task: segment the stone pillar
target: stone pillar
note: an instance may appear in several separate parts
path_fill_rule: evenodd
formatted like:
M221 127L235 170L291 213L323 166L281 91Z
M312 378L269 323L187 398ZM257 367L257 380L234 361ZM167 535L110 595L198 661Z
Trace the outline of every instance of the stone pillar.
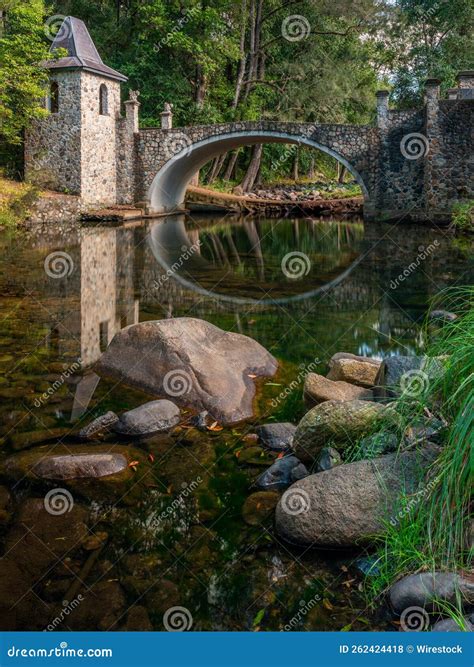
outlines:
M468 70L460 72L457 76L457 80L459 88L458 95L458 99L474 99L474 70Z
M436 214L438 199L438 193L439 187L436 164L438 155L440 150L439 109L440 81L437 79L431 78L426 80L425 85L425 145L424 152L419 159L424 159L424 198L425 210L427 218L432 220Z
M388 128L389 116L389 110L388 106L389 96L389 90L380 90L376 92L377 104L377 125L380 129L385 130Z
M173 124L173 120L172 105L168 103L165 103L163 112L161 114L161 129L172 129Z
M137 134L139 131L139 110L140 104L138 100L139 91L133 91L131 90L129 94L129 100L125 101L126 118L126 122L128 130L132 134Z
M125 118L120 118L118 121L119 130L118 135L119 143L117 153L118 160L117 177L117 183L118 203L132 205L136 198L136 142L139 132L139 112L138 91L130 91L129 99L125 103Z

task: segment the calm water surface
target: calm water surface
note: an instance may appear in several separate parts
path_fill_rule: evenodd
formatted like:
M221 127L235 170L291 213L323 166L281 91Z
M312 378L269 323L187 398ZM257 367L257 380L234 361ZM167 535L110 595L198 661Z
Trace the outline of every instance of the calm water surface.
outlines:
M13 482L4 465L9 456L27 456L30 463L50 451L72 451L81 446L74 434L80 426L108 410L121 411L141 404L150 397L103 380L98 383L92 367L119 329L141 321L183 316L203 318L223 328L255 338L280 360L280 373L260 389L254 424L276 419L296 422L304 412L301 381L307 368L323 373L332 354L340 350L378 357L419 352L426 343L421 325L431 299L446 286L473 283L474 265L469 249L442 230L364 223L360 220L222 218L177 216L116 227L46 227L40 230L2 234L0 263L1 475L12 496L0 514L5 555L3 579L9 579L7 557L26 498L43 498L50 486L22 474ZM382 618L367 608L359 586L364 579L354 562L361 554L294 550L274 536L271 515L260 523L262 508L256 506L244 522L241 511L257 475L273 460L268 453L246 451L256 444L243 439L253 429L253 423L205 434L184 426L171 436L159 436L138 444L110 437L100 451L118 444L137 448L134 484L80 485L70 487L76 508L84 508L91 541L78 543L45 565L30 543L28 594L16 597L12 587L0 582L0 595L13 609L6 624L17 629L43 629L67 602L82 591L84 599L78 609L61 619L60 629L140 628L149 621L154 629L163 630L163 614L172 606L186 607L197 630L281 629L291 622L294 629L365 629L388 627ZM277 397L295 377L299 385L282 400Z

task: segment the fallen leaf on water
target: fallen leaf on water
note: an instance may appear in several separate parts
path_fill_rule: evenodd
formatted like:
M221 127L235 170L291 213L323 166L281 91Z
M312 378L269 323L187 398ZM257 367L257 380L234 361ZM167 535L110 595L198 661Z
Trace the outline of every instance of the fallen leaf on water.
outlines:
M282 451L279 455L278 453L277 459L280 459L284 457L284 453Z
M348 570L347 566L343 565L342 565L340 569L344 572L348 572Z
M333 610L334 608L331 604L327 598L324 598L322 603L325 608L329 610Z
M155 458L153 454L151 452L148 456L148 460L152 463L155 461Z
M239 451L235 452L235 456L238 458L239 456L240 458L241 450L237 450Z
M253 379L257 377L257 375L253 374L248 374L248 377Z
M129 462L128 466L133 468L137 466L139 463L138 459L133 461Z
M353 578L346 581L342 582L346 587L350 587L353 582L357 580L354 578Z

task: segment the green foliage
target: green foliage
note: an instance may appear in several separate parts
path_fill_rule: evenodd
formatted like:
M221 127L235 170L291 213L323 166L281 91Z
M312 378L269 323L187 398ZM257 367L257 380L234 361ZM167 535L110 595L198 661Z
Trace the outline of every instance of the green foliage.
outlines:
M452 216L452 225L456 230L465 231L469 230L474 231L474 201L472 200L467 202L460 202L454 205Z
M33 118L40 117L46 113L41 104L47 79L45 71L39 64L48 57L48 48L45 37L43 21L44 7L43 0L30 0L26 3L21 0L4 0L1 7L5 13L4 23L0 27L0 142L9 145L17 145L21 142L22 134Z
M467 539L469 523L472 482L472 459L474 436L474 293L473 287L449 290L441 294L443 306L462 314L457 320L443 326L430 350L431 355L447 355L445 372L431 382L425 395L417 401L401 406L408 422L420 416L428 407L447 420L449 427L440 455L430 469L427 482L418 495L401 497L396 521L387 521L385 534L380 546L377 563L378 575L367 580L367 588L371 598L380 593L401 575L420 570L442 570L471 569L472 549L468 548Z

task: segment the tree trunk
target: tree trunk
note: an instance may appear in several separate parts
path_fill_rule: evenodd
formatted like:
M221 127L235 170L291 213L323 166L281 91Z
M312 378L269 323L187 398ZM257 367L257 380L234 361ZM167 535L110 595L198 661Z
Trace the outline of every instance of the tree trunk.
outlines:
M209 176L206 184L212 184L218 177L223 165L227 153L224 153L214 159L213 165Z
M227 181L231 180L234 171L238 156L239 152L238 150L235 150L231 155L224 174L223 179Z
M294 181L298 181L299 177L299 147L297 147L295 153L293 164L292 175L292 177Z
M310 160L310 166L308 172L308 178L310 179L314 179L315 175L315 160L313 155Z
M244 193L251 190L254 184L257 177L260 166L262 156L262 152L263 148L262 144L258 144L253 147L251 160L246 173L240 185Z
M337 175L337 182L341 184L344 182L345 173L346 171L346 167L338 161L337 166L338 164Z
M235 89L234 98L232 104L232 108L235 109L238 105L242 89L242 85L244 80L245 74L247 57L245 51L246 21L247 0L242 0L241 11L241 16L242 20L241 25L240 44L239 48L240 52L239 64Z

